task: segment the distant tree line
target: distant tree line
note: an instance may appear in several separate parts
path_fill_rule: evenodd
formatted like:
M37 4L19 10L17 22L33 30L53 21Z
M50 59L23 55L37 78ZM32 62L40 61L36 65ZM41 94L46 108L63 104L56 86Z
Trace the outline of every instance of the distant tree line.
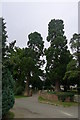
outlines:
M68 48L68 44L67 46L68 41L65 35L64 34L64 25L63 20L55 19L53 19L49 22L48 27L48 35L46 39L50 44L49 48L44 48L44 41L40 33L36 32L31 33L28 35L28 39L29 39L27 43L27 47L23 48L20 48L15 45L16 41L10 42L8 46L7 44L7 40L8 38L6 30L6 23L5 23L3 18L0 18L0 21L2 21L2 77L2 99L3 115L5 115L10 108L13 107L14 103L14 94L20 95L21 94L25 94L23 95L29 96L30 87L28 86L32 85L32 89L35 89L42 90L44 85L45 89L49 89L52 87L50 86L55 86L54 90L56 91L60 91L60 85L63 85L64 87L64 91L66 91L69 89L70 85L74 85L77 84L79 90L80 86L80 34L75 33L72 37L69 44L72 51L72 54L71 54L69 49ZM41 69L44 65L46 62L46 66L44 70ZM46 56L46 60L45 61L44 56Z

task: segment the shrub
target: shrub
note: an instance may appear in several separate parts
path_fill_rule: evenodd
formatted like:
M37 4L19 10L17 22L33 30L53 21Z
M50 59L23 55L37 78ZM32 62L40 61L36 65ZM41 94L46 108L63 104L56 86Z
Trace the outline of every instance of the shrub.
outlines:
M14 98L13 87L14 89L14 81L9 70L7 69L3 69L3 71L2 76L3 74L2 79L2 114L4 117L5 113L6 115L10 108L11 109L13 106L15 101Z
M58 96L58 100L61 100L63 103L66 99L66 98L70 97L70 101L74 101L73 100L74 93L68 92L57 92L53 91L55 92L47 92L50 94L56 94Z
M69 92L59 92L61 93L57 93L58 98L60 101L61 99L63 103L66 99L66 98L70 97L70 101L74 100L73 99L74 94Z
M21 95L24 89L22 86L18 86L15 91L15 95Z

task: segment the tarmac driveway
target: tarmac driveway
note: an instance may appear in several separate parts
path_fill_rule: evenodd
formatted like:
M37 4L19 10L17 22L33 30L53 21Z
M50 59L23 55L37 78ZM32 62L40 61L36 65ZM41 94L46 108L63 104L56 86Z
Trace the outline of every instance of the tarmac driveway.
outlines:
M38 94L34 95L31 97L24 98L20 98L15 100L15 104L12 110L10 111L14 112L15 116L15 118L78 118L78 106L67 107L57 106L47 104L39 103L38 100L38 95L36 95Z

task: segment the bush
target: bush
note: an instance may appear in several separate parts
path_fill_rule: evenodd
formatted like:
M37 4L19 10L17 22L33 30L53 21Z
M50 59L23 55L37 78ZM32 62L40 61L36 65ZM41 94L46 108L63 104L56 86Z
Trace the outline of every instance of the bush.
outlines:
M58 100L61 100L63 103L66 99L66 98L70 97L70 101L74 101L73 100L74 93L68 92L57 92L53 91L55 92L47 92L50 94L56 94L58 96Z
M13 112L9 111L2 119L3 120L13 120L14 116L15 116Z
M8 89L3 90L2 95L3 95L2 100L3 98L2 105L2 112L3 116L6 115L9 110L13 107L14 103L14 96L13 92L10 88L6 88Z
M65 92L63 94L63 92L59 94L56 95L58 95L58 99L63 101L61 102L63 102L67 99L66 98L70 97L70 101L74 100L73 99L74 94L73 93Z
M22 86L18 86L15 91L15 95L21 95L24 89Z
M13 87L14 89L14 81L9 70L7 69L3 69L2 78L2 114L3 116L7 114L7 113L13 106L15 101L14 98Z

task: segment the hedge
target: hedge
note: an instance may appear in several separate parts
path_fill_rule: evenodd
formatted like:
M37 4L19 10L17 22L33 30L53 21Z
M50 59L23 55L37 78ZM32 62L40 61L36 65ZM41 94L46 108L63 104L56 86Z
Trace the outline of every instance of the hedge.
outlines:
M66 99L66 98L70 97L70 101L73 101L74 93L68 92L57 92L53 91L55 92L50 92L48 91L49 94L54 94L58 96L58 100L60 100L64 102Z

